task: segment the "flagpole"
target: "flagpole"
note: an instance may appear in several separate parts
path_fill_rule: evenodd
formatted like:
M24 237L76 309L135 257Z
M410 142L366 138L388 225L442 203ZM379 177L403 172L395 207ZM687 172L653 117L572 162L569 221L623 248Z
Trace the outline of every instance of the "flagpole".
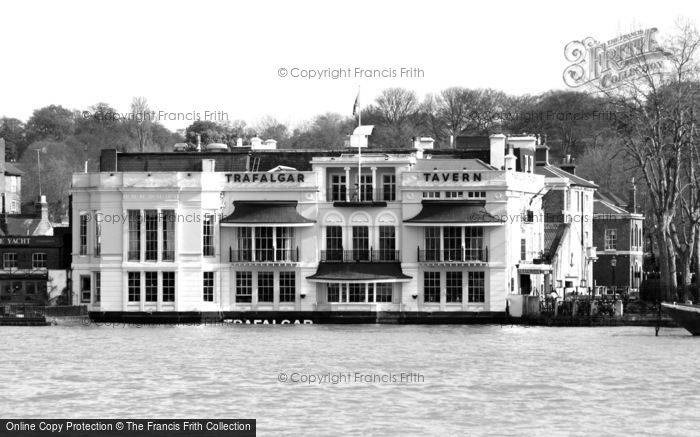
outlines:
M362 144L358 142L358 192L359 190L358 197L359 201L362 202L361 167L361 154ZM360 96L361 92L361 88L358 84L358 98L357 96L358 104L358 127L362 126L361 125L361 101Z

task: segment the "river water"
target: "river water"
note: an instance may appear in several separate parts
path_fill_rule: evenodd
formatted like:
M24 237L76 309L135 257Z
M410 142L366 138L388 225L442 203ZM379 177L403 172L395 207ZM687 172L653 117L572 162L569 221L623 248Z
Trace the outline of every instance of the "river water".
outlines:
M258 435L523 435L651 434L688 435L700 430L700 377L697 367L700 356L700 340L679 329L662 329L658 338L652 328L627 327L605 328L558 328L509 326L283 325L228 325L222 326L135 327L71 326L0 328L0 418L257 418Z

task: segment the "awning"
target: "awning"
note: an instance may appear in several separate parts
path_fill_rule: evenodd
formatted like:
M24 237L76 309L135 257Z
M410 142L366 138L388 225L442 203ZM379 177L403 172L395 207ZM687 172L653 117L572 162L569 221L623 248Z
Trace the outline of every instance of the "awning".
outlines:
M504 225L504 221L486 211L484 207L486 201L469 201L459 200L455 201L445 200L422 200L422 209L419 214L412 218L404 221L409 226L495 226Z
M384 263L332 263L320 262L317 272L313 275L306 278L310 281L315 282L354 283L385 282L383 283L398 282L407 282L413 278L402 273L400 262Z
M551 272L553 269L551 264L537 264L521 263L518 267L518 274L542 274Z
M255 226L287 226L292 227L309 226L313 226L316 221L305 218L296 211L297 201L234 201L234 212L220 221L222 226L244 227Z

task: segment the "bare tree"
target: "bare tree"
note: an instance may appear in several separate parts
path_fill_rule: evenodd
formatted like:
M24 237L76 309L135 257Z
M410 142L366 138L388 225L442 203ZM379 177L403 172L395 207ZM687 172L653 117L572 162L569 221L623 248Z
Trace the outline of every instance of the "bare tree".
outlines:
M134 118L133 121L134 130L139 142L139 151L144 152L151 141L152 133L151 131L152 115L145 97L134 97L131 104L131 111Z
M662 281L665 286L664 300L674 300L677 287L677 251L673 241L672 229L682 191L683 161L685 152L693 145L696 123L694 105L687 98L687 93L693 86L693 82L697 77L696 53L700 44L697 30L689 23L679 23L678 33L665 44L668 72L661 74L648 66L651 59L643 52L634 60L637 74L620 81L619 87L612 89L598 89L617 107L617 130L620 135L625 152L634 161L646 183L656 225L654 235L660 250L659 259Z

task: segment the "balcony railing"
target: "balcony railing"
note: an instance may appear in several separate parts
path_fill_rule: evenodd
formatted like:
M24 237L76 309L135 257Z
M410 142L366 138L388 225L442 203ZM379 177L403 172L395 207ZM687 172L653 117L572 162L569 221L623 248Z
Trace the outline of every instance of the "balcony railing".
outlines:
M401 261L399 250L375 250L371 248L364 250L321 250L321 262L337 262L341 263L354 262L397 262Z
M328 188L326 200L332 202L381 202L396 201L396 189L386 189L377 188L373 190L371 188L360 190L353 188L348 191L336 188Z
M229 262L298 262L299 258L299 252L298 247L294 249L240 249L229 248Z
M418 262L488 262L488 249L486 246L485 248L475 249L457 248L459 249L446 249L442 250L438 249L428 250L422 250L418 247Z

